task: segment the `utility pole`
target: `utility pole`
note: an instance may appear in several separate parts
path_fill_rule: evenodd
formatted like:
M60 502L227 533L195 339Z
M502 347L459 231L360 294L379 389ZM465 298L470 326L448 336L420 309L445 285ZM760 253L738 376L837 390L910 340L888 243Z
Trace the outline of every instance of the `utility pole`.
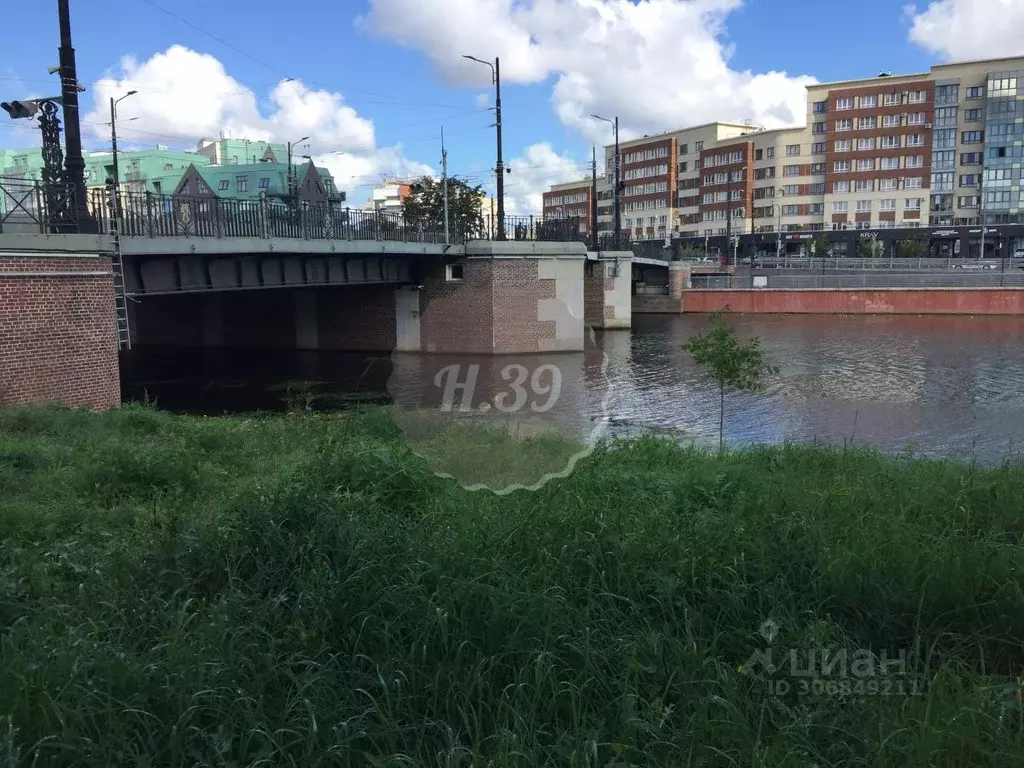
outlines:
M116 107L119 102L137 93L137 91L132 90L120 98L115 100L112 96L110 100L111 116L111 130L113 177L114 205L113 214L118 227L120 229L121 209L119 179L119 170L116 127Z
M74 191L79 227L79 231L85 233L95 233L98 229L95 220L89 210L86 199L84 174L85 164L82 153L77 74L74 49L72 45L69 0L58 0L58 9L60 32L59 62L66 147L65 158L66 182Z
M727 225L726 230L727 244L727 248L732 246L732 210L731 203L732 179L731 172L727 170L726 172L727 180Z
M983 169L979 179L979 211L981 223L981 235L979 260L985 259L985 245L986 223L984 209L984 189L983 185L984 175Z
M590 217L591 218L590 231L594 249L597 250L598 246L598 227L597 223L598 219L597 180L596 172L597 168L596 157L596 145L592 145L592 177L591 194Z
M444 226L445 244L449 246L450 242L449 213L448 182L447 171L447 154L444 143L443 125L441 131L442 167L442 183L444 216Z
M500 82L500 59L496 57L493 63L468 55L463 55L463 58L490 66L492 71L492 80L495 87L496 97L495 103L497 156L495 169L496 175L497 217L497 240L505 240L504 199L504 177L505 169L503 160L502 137L502 112Z
M777 239L776 262L777 263L781 257L782 245L781 212L782 210L780 205L776 203L774 206L776 210L777 220Z
M613 120L592 113L592 118L606 122L612 125L614 130L614 180L613 203L613 227L614 247L617 249L622 247L620 240L621 236L621 165L619 135L619 126L618 115Z

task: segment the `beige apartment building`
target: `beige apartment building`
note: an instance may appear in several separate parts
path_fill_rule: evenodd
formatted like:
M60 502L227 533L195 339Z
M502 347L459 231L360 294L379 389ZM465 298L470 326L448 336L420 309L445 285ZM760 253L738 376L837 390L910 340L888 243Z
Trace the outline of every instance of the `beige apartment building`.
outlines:
M928 229L927 236L941 253L978 253L983 215L987 228L986 256L1024 247L1022 172L1024 147L1024 57L935 65L926 73L891 75L808 86L806 125L769 131L749 124L715 122L620 143L622 230L634 239L699 238L739 235L749 247L772 241L808 239L815 232L837 233L829 238L853 246L860 232L890 240L898 235L885 230ZM598 230L612 232L614 146L605 147L606 173L598 185ZM568 189L583 183L558 185Z

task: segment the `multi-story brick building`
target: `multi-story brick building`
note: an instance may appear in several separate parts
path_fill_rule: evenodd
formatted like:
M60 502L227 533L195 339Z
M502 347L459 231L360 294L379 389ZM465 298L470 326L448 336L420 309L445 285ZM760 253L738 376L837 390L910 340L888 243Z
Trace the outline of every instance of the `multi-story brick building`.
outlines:
M935 65L929 72L894 76L886 73L872 78L808 86L806 125L767 131L751 125L716 122L621 143L622 227L633 239L713 238L720 249L727 231L740 237L740 247L748 252L808 239L818 232L828 233L837 251L850 251L862 237L876 237L885 243L919 234L928 239L935 255L980 255L982 216L985 222L985 256L1008 256L1024 244L1022 169L1024 150L1024 57ZM598 231L612 231L614 147L605 147L607 176L599 181Z
M589 177L580 181L552 185L542 196L543 215L545 219L578 219L581 224L581 232L588 233L592 231L592 207L591 203L592 189L592 181Z

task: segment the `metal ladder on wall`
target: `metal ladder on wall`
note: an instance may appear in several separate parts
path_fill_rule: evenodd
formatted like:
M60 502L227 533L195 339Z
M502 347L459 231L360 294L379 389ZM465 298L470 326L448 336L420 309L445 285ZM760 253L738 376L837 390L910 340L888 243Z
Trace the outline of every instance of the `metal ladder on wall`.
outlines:
M126 295L124 283L124 273L121 247L120 228L115 209L111 218L110 231L113 241L112 267L114 284L114 294L118 348L121 351L131 350L131 338Z

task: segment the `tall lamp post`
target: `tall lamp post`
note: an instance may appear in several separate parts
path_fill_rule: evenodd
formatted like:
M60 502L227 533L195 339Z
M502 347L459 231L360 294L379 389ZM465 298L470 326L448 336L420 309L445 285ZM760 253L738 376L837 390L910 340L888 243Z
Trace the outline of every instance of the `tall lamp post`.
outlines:
M287 146L287 158L288 190L289 204L294 207L296 202L296 186L293 167L293 147L309 139L309 137L305 136L293 142L289 142Z
M503 159L502 136L502 113L500 83L500 59L496 57L493 63L468 55L463 55L463 58L489 66L492 71L492 81L495 87L496 167L495 165L496 181L497 211L497 240L505 240L504 199L504 177L505 169Z
M120 186L116 125L117 114L116 111L117 104L125 99L136 94L137 90L131 90L118 99L110 98L111 118L111 131L112 151L113 173L113 192L114 196L113 205L113 214L119 230L120 228L121 213L120 192Z
M78 96L79 90L74 49L72 45L69 0L58 0L58 11L60 32L59 65L58 69L61 81L61 101L63 109L66 151L65 156L66 182L74 191L79 231L87 233L97 231L96 223L89 210L86 199L84 174L85 164L82 152Z
M613 229L614 247L617 249L621 247L620 239L621 235L621 182L620 178L621 164L619 138L619 125L617 115L613 120L592 113L592 118L606 122L612 125L614 130L614 180L613 203Z

